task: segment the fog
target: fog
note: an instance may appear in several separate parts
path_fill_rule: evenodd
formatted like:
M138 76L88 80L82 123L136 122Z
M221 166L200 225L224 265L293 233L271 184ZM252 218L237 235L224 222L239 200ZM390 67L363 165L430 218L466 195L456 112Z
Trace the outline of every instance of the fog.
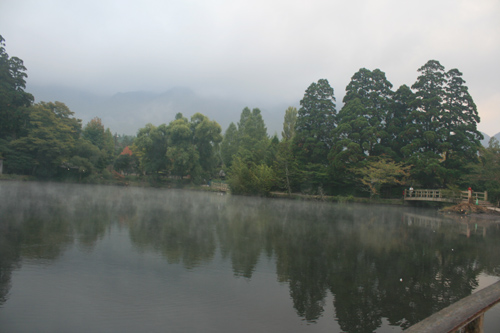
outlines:
M22 332L37 331L93 331L105 328L108 332L159 331L225 331L229 332L282 331L387 331L396 326L404 329L481 287L481 280L496 281L500 275L500 259L496 254L500 249L500 232L497 222L449 218L438 215L436 211L419 208L271 199L182 190L110 186L19 182L2 181L0 185L0 307L0 326L10 331ZM498 327L500 316L486 317L487 327Z
M246 106L272 110L272 105L296 105L310 84L322 78L329 79L339 102L353 74L361 68L383 70L396 89L403 84L411 86L418 76L417 69L433 58L448 69L459 68L478 107L481 121L478 129L491 136L498 133L500 96L499 64L500 52L500 3L495 0L436 1L428 0L415 2L391 0L385 1L251 1L142 1L52 1L48 3L30 0L2 1L0 8L0 32L6 40L8 54L23 59L28 70L28 87L48 87L71 88L82 94L91 93L109 96L119 93L144 91L162 93L176 87L187 87L204 96L241 101ZM232 120L236 122L241 109L235 109ZM123 133L123 128L112 128L113 132ZM106 119L106 113L92 115ZM283 116L286 107L278 112ZM66 103L62 96L56 99Z

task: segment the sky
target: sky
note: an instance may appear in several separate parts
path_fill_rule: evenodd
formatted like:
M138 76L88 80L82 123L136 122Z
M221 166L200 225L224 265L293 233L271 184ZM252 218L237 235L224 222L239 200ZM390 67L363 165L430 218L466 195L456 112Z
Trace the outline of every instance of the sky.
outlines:
M491 136L500 131L500 0L343 0L209 0L119 0L115 1L97 0L76 1L58 0L0 0L0 33L6 41L7 54L22 58L27 69L28 86L63 86L101 94L135 91L161 92L179 86L191 88L199 94L242 100L254 107L273 104L298 103L308 86L322 78L329 79L339 105L352 76L361 68L382 70L395 89L404 84L411 86L418 77L418 69L431 59L439 61L447 70L456 68L461 71L481 117L480 130Z

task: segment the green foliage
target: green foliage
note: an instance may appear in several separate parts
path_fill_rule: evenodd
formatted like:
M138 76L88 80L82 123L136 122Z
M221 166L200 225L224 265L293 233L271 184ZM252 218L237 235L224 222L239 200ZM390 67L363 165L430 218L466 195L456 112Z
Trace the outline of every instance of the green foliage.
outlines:
M333 141L332 132L336 125L336 109L334 91L327 79L320 79L317 83L313 83L306 89L304 97L300 102L301 107L298 112L295 128L294 144L294 152L298 159L303 163L309 162L314 163L327 164L327 157Z
M70 159L73 150L81 129L81 121L72 117L73 113L61 102L49 103L41 102L31 107L30 116L30 123L27 135L11 142L11 146L16 150L30 156L32 162L31 169L33 175L38 175L44 177L51 177L57 173L57 168L61 166Z
M93 163L95 166L102 170L110 164L112 163L114 156L114 141L113 136L109 128L105 129L104 125L102 123L100 118L96 117L90 121L86 124L82 131L82 135L83 139L88 140L92 144L97 147L100 151L100 156L98 161Z
M100 149L89 141L80 137L78 140L76 140L72 155L82 157L88 160L94 166L98 165L101 158L101 153Z
M282 135L282 141L278 144L276 156L274 163L274 167L276 178L276 182L275 187L286 192L290 195L299 182L299 173L297 161L293 153L293 141L295 134L295 129L298 111L293 107L288 107L285 112Z
M209 118L199 113L192 116L190 125L191 127L193 138L193 143L199 155L199 164L201 171L200 176L209 180L216 173L217 167L221 162L217 153L218 151L218 147L222 140L221 129L220 125L215 121L210 121Z
M392 103L392 84L385 78L385 73L378 69L371 71L362 67L352 78L346 89L346 94L343 100L344 105L337 117L338 125L333 134L335 138L334 148L330 155L335 169L341 168L345 165L356 166L368 156L377 156L383 154L392 154L389 145L384 145L389 137L387 127L389 116L389 110Z
M278 149L279 140L276 138L269 140L266 127L259 109L255 107L252 111L247 107L242 110L237 128L232 122L227 130L221 145L221 153L222 159L228 170L229 183L235 188L235 193L256 194L264 194L268 192L266 181L259 182L258 179L267 179L264 174L264 170L271 170L270 167L274 162ZM261 186L257 184L262 184L265 188L259 190L254 186ZM256 183L252 185L247 182L250 178ZM266 169L262 169L261 165L265 165Z
M406 184L407 179L409 175L410 166L406 166L402 163L397 163L392 160L385 158L381 158L379 159L375 159L370 162L364 167L353 171L361 176L360 180L363 185L367 187L371 197L372 196L379 195L381 186L388 184L393 184L402 185Z
M457 185L449 185L447 188L441 191L442 195L446 198L457 199L461 198L461 194L462 192L461 188Z
M267 130L262 117L261 112L258 108L254 108L251 112L249 108L244 108L241 114L239 123L238 124L238 144L237 155L247 161L258 164L265 160L269 141Z
M294 138L295 134L295 128L297 120L297 116L298 112L296 108L289 106L285 112L284 120L283 124L282 139L285 141L290 141Z
M179 112L175 119L167 125L163 124L157 127L149 124L144 128L140 129L132 147L133 154L138 158L140 168L144 173L156 175L157 179L160 175L173 176L179 178L188 177L197 183L210 178L216 173L216 168L219 163L217 148L222 139L220 125L214 121L210 121L207 117L199 113L194 114L190 121ZM120 163L127 163L124 156L118 164L123 168Z
M138 164L138 160L136 155L122 154L120 154L116 159L113 166L114 169L119 172L122 172L127 175L131 174L137 171Z
M271 167L264 164L257 165L252 162L245 162L241 157L236 157L233 162L229 176L228 183L232 193L237 194L257 195L264 196L269 195L271 188L274 183L274 173Z
M301 193L310 194L324 194L325 190L330 183L330 179L328 169L329 168L325 165L317 163L308 163L303 165L301 169L299 174L300 180L300 184L297 185Z
M314 191L319 188L324 188L327 184L329 180L325 177L327 168L329 164L328 156L333 144L333 131L336 125L336 109L334 91L327 79L321 79L316 83L312 83L306 90L303 99L300 101L301 107L298 111L295 128L295 134L293 138L292 149L294 155L297 160L297 164L300 174L301 184L296 184L303 191ZM317 173L310 170L317 170Z
M83 177L87 177L93 173L94 169L94 165L86 158L79 156L74 156L72 157L71 157L67 164L66 163L69 172L72 169L76 171L80 181Z
M466 165L475 161L482 136L477 129L477 124L479 120L476 107L464 84L465 82L461 77L462 73L455 69L445 72L445 68L437 61L430 60L418 70L421 74L412 88L416 90L414 102L409 103L414 109L410 115L407 134L411 134L407 145L401 148L403 154L409 157L410 163L415 166L412 175L419 182L435 187L441 187L458 182L460 174L467 173Z
M373 150L373 145L377 142L373 134L374 132L367 118L364 117L365 109L359 98L355 98L345 105L342 109L339 114L340 123L334 132L336 138L336 142L330 155L334 167L338 169L346 166L351 167L356 166L367 157L367 151Z
M477 188L487 189L492 199L500 196L498 144L493 141L490 147L482 149L478 158L481 135L476 127L480 120L473 100L458 69L447 70L437 60L430 60L418 70L419 76L411 88L403 84L396 92L382 71L362 68L354 74L346 88L343 107L337 115L333 88L326 79L321 79L307 87L298 109L290 106L285 112L281 143L276 135L270 139L260 109L244 107L237 125L231 123L222 138L220 125L198 112L189 119L178 112L172 122L156 126L149 124L139 130L136 138L115 135L96 117L82 128L81 123L64 103L54 102L33 104L33 96L25 92L26 69L21 60L6 53L4 39L0 36L0 154L4 159L5 172L35 175L41 177L77 177L81 180L98 179L97 172L102 176L113 162L116 170L126 173L137 172L153 179L156 185L168 178L188 179L196 183L207 181L218 174L220 167L227 171L229 184L234 193L266 195L273 189L322 195L326 192L345 194L355 193L356 186L362 184L375 196L384 184L400 184L410 171L412 182L429 188L465 185L468 179ZM120 154L127 145L133 154Z
M229 168L232 164L233 155L234 157L238 150L238 130L235 124L231 122L224 135L224 137L220 147L222 163Z
M278 150L274 164L274 168L277 182L275 185L278 189L286 191L289 194L291 194L293 190L300 181L299 177L298 179L299 173L297 162L292 152L292 145L291 141L285 140L279 143Z
M25 67L22 60L16 57L10 57L5 50L5 39L0 35L0 128L0 139L12 140L26 134L27 126L29 122L29 109L34 99L32 95L24 91L26 87L26 80L27 76Z
M414 101L415 97L410 88L406 85L401 85L394 94L386 118L386 127L387 137L380 142L384 147L388 147L387 154L391 156L396 161L403 161L405 157L402 148L410 144L414 137L413 135L414 131L413 124L409 121L414 110L410 104Z
M166 156L168 145L168 141L167 126L163 124L157 127L151 124L147 124L144 128L139 129L136 139L132 148L133 153L138 157L140 164L140 169L145 173L157 175L160 173L169 171L168 170L169 161Z
M488 200L498 206L500 202L500 145L497 139L493 137L490 139L488 148L481 147L480 152L479 163L471 164L471 174L466 177L464 177L463 182L476 189L481 189L488 192Z
M169 169L172 174L181 178L188 175L198 176L199 154L195 148L192 141L192 132L188 120L180 116L169 124L167 128L167 133L169 146L166 155L169 161Z
M5 157L4 164L4 168L3 172L5 173L25 175L31 175L33 170L34 162L32 155L28 152L17 150L11 143L6 140L0 139L0 154Z

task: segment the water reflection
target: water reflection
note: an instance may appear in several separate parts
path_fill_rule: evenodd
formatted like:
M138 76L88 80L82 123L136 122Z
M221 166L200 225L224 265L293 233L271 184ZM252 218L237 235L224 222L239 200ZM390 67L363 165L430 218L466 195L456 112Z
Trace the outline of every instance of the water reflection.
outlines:
M1 182L0 190L0 305L8 300L12 271L20 267L23 260L30 259L56 261L74 243L83 251L90 252L116 227L128 231L132 246L138 251L159 254L170 264L182 264L185 269L192 270L211 262L217 253L231 264L234 277L251 280L262 257L273 261L277 280L288 287L293 306L298 316L313 324L325 317L335 317L341 329L347 332L374 332L383 325L383 318L391 325L405 328L469 294L477 287L479 274L500 275L500 230L497 223L439 217L435 213L399 207L382 207L299 202L228 196L184 191L52 184L38 184ZM326 313L328 294L333 295L334 313Z

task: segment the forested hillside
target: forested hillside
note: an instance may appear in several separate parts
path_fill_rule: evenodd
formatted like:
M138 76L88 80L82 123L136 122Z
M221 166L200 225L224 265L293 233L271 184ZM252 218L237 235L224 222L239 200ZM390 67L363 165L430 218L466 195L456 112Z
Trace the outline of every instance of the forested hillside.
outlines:
M482 135L476 128L480 120L476 107L459 69L446 70L437 60L430 60L419 68L416 83L395 88L380 69L358 69L347 85L342 107L338 110L334 91L327 79L320 79L306 88L298 109L290 107L284 111L282 136L269 136L260 108L242 108L239 122L229 124L224 134L218 122L199 112L187 118L180 112L167 124L145 124L137 133L137 137L116 136L96 117L84 125L63 102L34 102L34 97L26 91L26 70L22 60L7 54L4 40L0 37L0 156L4 161L4 173L31 175L38 178L83 181L96 181L119 175L132 175L155 184L182 183L205 184L214 179L226 181L234 194L268 195L272 190L293 193L399 197L404 187L439 188L470 187L489 191L491 200L498 200L500 195L500 149L498 140L492 139L487 149L481 145Z

